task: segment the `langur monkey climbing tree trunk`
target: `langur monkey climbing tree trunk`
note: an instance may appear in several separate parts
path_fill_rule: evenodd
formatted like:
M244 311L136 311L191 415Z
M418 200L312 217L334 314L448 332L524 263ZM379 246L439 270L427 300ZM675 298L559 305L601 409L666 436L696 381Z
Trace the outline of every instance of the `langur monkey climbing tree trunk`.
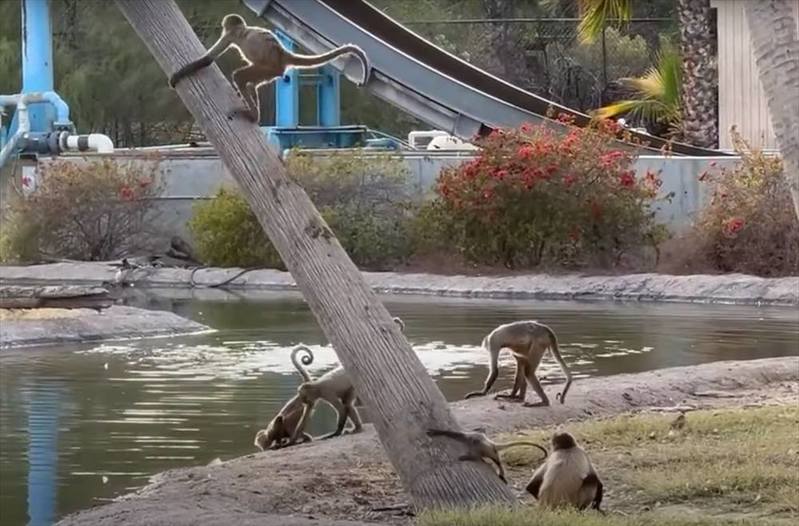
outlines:
M243 103L216 65L210 65L176 85L177 92L218 152L303 294L324 333L348 373L359 396L367 406L387 455L416 508L463 506L494 502L514 503L517 499L486 463L456 461L463 447L454 441L439 441L434 448L425 429L436 428L458 430L458 426L444 397L385 308L363 278L301 187L291 180L276 153L268 146L261 129L245 119L228 118ZM204 53L204 48L173 0L115 0L118 6L167 74Z

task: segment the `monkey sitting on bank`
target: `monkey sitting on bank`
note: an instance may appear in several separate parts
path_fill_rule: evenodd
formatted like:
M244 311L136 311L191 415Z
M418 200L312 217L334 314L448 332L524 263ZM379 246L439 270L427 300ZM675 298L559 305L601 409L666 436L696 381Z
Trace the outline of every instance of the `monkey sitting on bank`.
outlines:
M547 326L536 321L526 320L500 325L488 334L483 340L482 345L490 353L490 371L482 390L469 393L465 396L466 399L477 396L484 396L492 386L498 376L498 357L501 350L506 347L511 350L517 363L513 389L509 395L498 394L495 398L505 398L522 402L527 407L549 406L549 401L535 373L547 349L549 349L565 375L566 381L563 391L555 397L564 404L566 394L572 382L572 376L560 353L557 338L553 330ZM539 397L541 402L533 403L525 402L526 390L528 380Z
M552 451L543 464L536 469L526 488L544 507L554 508L571 506L584 511L588 506L601 512L600 506L603 496L603 486L587 454L577 443L573 436L565 431L552 435Z
M272 420L265 429L259 430L256 434L253 444L263 451L267 449L277 449L289 444L302 415L304 405L300 397L296 395L289 400ZM306 370L297 360L298 353L302 351L306 353L301 359L302 364L307 365L311 364L313 360L313 353L307 346L299 345L292 350L291 357L292 363L305 382L312 380ZM308 433L302 432L297 438L302 438L302 442L311 441L312 437Z
M457 440L461 442L467 446L467 453L459 457L459 460L483 461L483 459L488 459L494 462L498 468L498 476L503 482L507 483L503 466L500 458L499 451L512 447L524 445L536 447L543 451L545 459L547 455L547 450L540 445L534 442L521 440L502 443L496 443L490 440L485 434L477 432L466 433L457 431L445 430L429 429L426 434L432 437L443 436Z
M352 44L343 45L325 53L317 55L302 55L293 53L282 46L273 32L264 28L248 25L240 15L228 14L222 20L222 33L218 40L198 59L183 66L170 76L169 85L173 88L183 78L209 65L231 47L237 50L247 65L235 70L232 75L233 83L247 103L250 111L244 114L255 123L260 123L260 108L258 88L284 75L288 68L314 68L328 63L340 56L347 54L355 54L363 64L363 77L359 86L365 85L370 75L371 69L368 58L361 48Z
M316 402L321 399L329 403L337 412L338 416L337 425L335 431L321 438L324 439L332 438L342 434L348 418L353 422L353 428L348 432L355 433L362 431L362 422L358 411L355 406L357 396L349 376L342 365L326 373L316 380L307 380L298 387L298 396L304 403L303 413L299 424L295 429L289 444L295 443L303 432L315 407ZM394 317L393 320L403 332L406 324L398 317Z

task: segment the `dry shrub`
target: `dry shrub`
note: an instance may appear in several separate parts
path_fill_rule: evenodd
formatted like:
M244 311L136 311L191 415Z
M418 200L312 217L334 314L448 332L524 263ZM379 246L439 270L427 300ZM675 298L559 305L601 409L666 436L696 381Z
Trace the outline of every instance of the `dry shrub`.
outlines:
M760 150L751 148L733 128L732 133L734 146L742 161L733 168L716 168L712 165L710 170L700 175L700 180L714 185L711 201L701 214L696 226L697 234L701 242L701 255L722 272L738 272L766 276L799 275L799 226L785 179L782 172L782 161L777 157L767 156Z
M133 253L152 249L155 237L150 226L154 223L154 199L160 192L158 159L152 158L146 160L125 162L109 159L82 161L57 160L39 165L39 185L29 196L16 189L5 210L0 232L0 258L4 261L33 262L61 258L95 261L109 260Z

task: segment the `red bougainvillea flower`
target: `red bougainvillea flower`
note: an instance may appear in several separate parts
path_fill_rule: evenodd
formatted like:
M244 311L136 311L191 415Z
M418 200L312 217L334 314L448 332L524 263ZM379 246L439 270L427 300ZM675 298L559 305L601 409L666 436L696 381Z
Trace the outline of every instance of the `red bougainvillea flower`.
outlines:
M532 127L527 123L523 123L520 128L521 131L525 133L529 133L532 131Z
M532 157L534 153L534 148L530 145L525 144L520 147L517 152L517 156L522 159L528 159Z
M610 119L604 119L600 122L599 129L608 133L617 134L621 130L621 126L616 120Z
M576 179L577 178L573 175L569 174L564 176L563 181L564 184L566 188L567 188L571 187L574 183Z
M122 200L128 201L132 200L135 196L135 194L132 188L128 186L124 186L120 188L119 195Z
M621 174L619 178L619 182L622 186L626 188L630 188L634 186L636 181L633 171L626 171Z
M492 174L495 179L499 180L503 180L507 177L508 173L508 171L504 169L495 169Z
M575 119L574 116L568 114L562 113L560 113L557 118L558 121L563 123L570 124L574 123Z
M620 159L624 157L623 152L614 150L601 155L599 160L601 166L606 168L610 166Z
M724 229L727 234L733 235L738 233L744 228L745 224L744 220L740 218L731 218L724 223Z

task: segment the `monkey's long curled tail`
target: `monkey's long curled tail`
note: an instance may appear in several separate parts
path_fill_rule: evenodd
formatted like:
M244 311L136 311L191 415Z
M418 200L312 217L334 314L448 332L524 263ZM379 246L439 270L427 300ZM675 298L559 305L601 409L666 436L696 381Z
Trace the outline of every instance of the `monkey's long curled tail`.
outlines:
M351 53L357 56L361 62L363 67L363 77L359 86L365 85L371 76L371 64L365 52L359 47L353 44L346 44L327 52L317 55L304 55L291 53L289 58L291 66L302 68L316 67L331 61L340 56Z
M562 392L556 395L556 399L560 401L563 405L565 401L566 394L569 389L572 382L572 376L560 353L558 343L557 337L552 329L546 325L540 324L548 333L550 340L550 349L552 354L556 361L560 366L566 378L566 382Z
M303 365L309 365L313 362L314 356L310 348L303 345L298 345L292 350L290 358L294 366L302 377L304 382L310 382L311 378L300 362L301 361ZM300 358L298 362L297 357L299 352L305 352L306 354Z
M500 443L495 443L495 448L499 451L506 449L510 447L519 446L528 446L535 447L541 450L544 454L544 459L546 459L548 455L547 449L540 445L534 442L528 441L510 441L512 442Z

